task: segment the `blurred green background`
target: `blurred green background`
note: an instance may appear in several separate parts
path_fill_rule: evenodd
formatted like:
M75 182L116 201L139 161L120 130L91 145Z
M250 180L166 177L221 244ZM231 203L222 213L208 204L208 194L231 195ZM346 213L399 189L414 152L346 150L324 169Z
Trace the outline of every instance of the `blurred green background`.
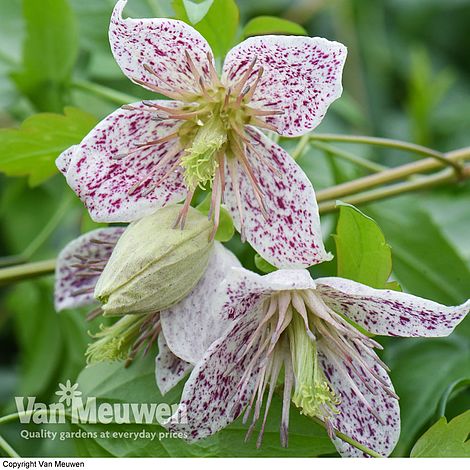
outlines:
M279 16L301 24L309 34L343 42L350 49L344 76L344 95L332 108L317 132L375 135L406 140L444 151L470 145L470 0L257 0L238 0L242 25L257 15ZM74 106L100 119L117 107L111 100L90 91L90 85L102 85L136 97L149 96L125 78L112 58L107 39L107 27L114 0L69 0L70 8L52 8L54 0L34 1L0 0L0 128L13 128L37 112L62 112L65 106ZM462 303L470 295L470 184L459 184L396 198L360 208L378 222L392 248L394 260L394 276L408 292L448 304ZM48 277L2 288L0 295L0 415L14 411L14 395L36 396L45 402L52 401L58 382L75 379L85 365L83 353L89 340L83 312L73 311L57 315L52 306L52 279ZM0 261L5 265L13 255L32 260L52 259L69 240L94 226L61 175L50 176L50 157L47 163L30 159L31 169L9 169L9 174L30 175L13 177L0 174ZM470 378L470 322L468 318L450 338L433 340L389 339L381 341L387 346L384 357L392 369L392 379L401 398L403 430L395 455L408 455L414 442L436 419L437 406L447 390L452 392L454 383ZM47 440L22 441L16 425L0 426L0 432L23 455L178 455L187 451L142 449L129 451L102 449L95 443L52 442ZM364 170L311 147L299 160L318 190L366 174ZM337 146L383 165L394 166L417 159L401 152L345 144ZM126 12L131 16L172 16L171 1L130 0ZM289 454L281 450L275 437L265 451L270 455L309 455L330 454L333 450L325 444L321 449L296 439ZM446 415L450 418L470 408L470 392L462 387L445 402ZM229 243L247 267L254 268L253 251L235 239ZM323 218L327 245L333 250L331 234L335 226L335 214ZM314 268L314 274L334 273L334 264ZM61 129L63 139L72 138L76 130L72 121L70 129ZM0 167L3 153L12 151L0 142ZM199 454L212 455L209 443ZM44 42L33 41L38 29ZM47 130L38 137L47 139ZM82 117L88 124L94 118ZM224 455L231 455L226 445Z

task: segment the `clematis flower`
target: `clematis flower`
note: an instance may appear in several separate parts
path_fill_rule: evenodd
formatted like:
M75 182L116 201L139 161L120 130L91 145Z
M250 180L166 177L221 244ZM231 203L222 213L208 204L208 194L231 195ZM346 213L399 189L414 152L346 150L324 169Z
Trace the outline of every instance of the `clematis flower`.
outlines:
M282 445L287 447L290 401L294 402L302 414L322 420L340 455L349 457L362 456L364 452L335 436L338 431L384 456L389 455L397 442L400 430L399 405L386 366L374 352L373 348L381 348L380 344L354 327L352 321L374 334L392 336L432 337L449 335L470 309L470 300L458 307L449 307L401 292L374 289L350 280L332 277L313 280L307 270L280 270L262 277L242 268L233 268L233 274L221 286L222 295L214 316L233 321L223 335L213 343L193 370L184 387L181 402L187 413L187 425L167 424L170 429L185 432L191 442L206 437L225 427L243 413L245 423L252 417L247 438L261 419L261 424L257 445L261 445L266 420L275 388L283 377L283 405L280 432ZM175 316L172 321L181 327L181 318Z
M172 100L143 101L127 105L113 113L96 126L82 142L59 157L57 165L65 175L68 183L85 204L94 220L102 222L128 222L139 218L167 204L185 200L177 225L184 226L185 215L197 187L212 189L212 209L210 213L217 228L221 202L225 203L239 232L269 262L280 267L305 267L330 259L323 246L317 205L313 188L305 174L285 151L260 131L271 131L287 137L299 136L314 129L321 121L331 103L342 94L341 77L347 49L341 44L321 38L282 36L251 37L232 49L227 55L219 79L210 46L198 32L181 21L169 19L125 19L121 16L127 0L119 0L114 8L109 31L112 52L122 70L132 81L148 90L167 96Z
M165 319L180 316L190 323L192 334L197 338L192 348L193 356L200 358L211 343L221 335L226 326L223 320L211 319L212 311L211 306L216 290L230 268L240 265L236 257L220 243L215 241L206 271L197 284L185 298L167 310L143 314L124 315L115 323L96 334L96 341L91 344L87 354L90 362L109 360L127 360L127 366L141 350L146 353L158 338L159 352L156 361L156 375L158 388L164 394L180 381L194 365L184 360L187 356L174 355L186 347L179 345L177 333L171 324L167 327ZM58 256L55 283L55 307L57 311L96 304L94 293L97 282L110 257L115 246L125 229L120 227L114 227L95 230L79 237L67 245ZM102 315L102 309L98 306L87 315L90 320Z

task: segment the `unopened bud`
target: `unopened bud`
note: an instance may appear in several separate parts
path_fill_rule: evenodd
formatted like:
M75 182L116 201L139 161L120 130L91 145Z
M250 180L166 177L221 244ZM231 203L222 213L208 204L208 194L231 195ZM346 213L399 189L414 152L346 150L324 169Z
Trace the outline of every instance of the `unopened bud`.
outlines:
M209 239L213 226L212 222L195 209L190 208L186 220L184 230L174 229L175 222L182 207L173 205L161 209L151 215L130 224L119 240L95 288L95 297L100 301L105 315L121 315L154 312L166 309L183 299L193 288L201 278L208 264L212 243Z

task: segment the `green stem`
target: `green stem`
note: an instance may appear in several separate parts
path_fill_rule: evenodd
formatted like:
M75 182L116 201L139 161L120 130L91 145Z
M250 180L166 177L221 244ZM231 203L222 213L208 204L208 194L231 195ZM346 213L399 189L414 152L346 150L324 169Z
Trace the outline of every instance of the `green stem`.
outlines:
M422 176L411 181L396 184L354 195L344 198L343 201L353 205L359 205L372 202L418 190L427 189L442 184L452 182L457 180L455 173L449 169L427 177ZM336 201L327 201L319 204L319 210L321 214L331 213L336 210ZM461 180L470 178L470 165L464 168Z
M332 156L340 158L358 166L362 167L372 172L376 173L388 170L388 167L379 164L363 158L356 155L350 152L345 151L334 146L318 142L313 142L313 145L317 148L323 151L328 153Z
M0 284L10 283L46 275L53 274L55 269L56 260L54 259L18 265L0 269Z
M15 458L20 458L20 456L0 434L0 449L1 449L5 452L8 457Z
M316 141L339 142L370 145L397 149L423 156L435 158L442 161L445 156L445 154L435 150L419 145L407 142L391 139L375 137L351 135L327 134L310 134L309 136L311 140Z
M43 411L34 410L25 411L14 413L0 417L0 424L6 424L17 421L18 419L23 418L30 417L37 413L43 415L47 416L62 417L66 418L70 420L72 418L70 414L66 412L63 413L58 411L45 410Z
M47 240L57 227L67 211L72 201L68 196L64 200L48 222L39 233L23 251L22 253L18 255L0 258L0 266L6 266L14 264L18 264L27 262Z
M300 139L297 145L293 151L291 155L294 160L296 160L300 157L301 157L304 152L308 146L310 142L311 138L311 136L307 134L304 134Z
M415 174L428 172L443 167L442 163L432 158L428 158L419 161L389 169L380 173L370 175L351 181L334 186L317 192L317 201L320 202L337 199L352 194L380 185L403 179ZM462 160L470 159L470 147L466 147L446 154L445 158L450 161L459 162Z
M8 65L12 66L16 66L17 64L16 60L12 57L7 54L3 51L0 51L0 61L5 63Z
M82 91L88 92L97 96L120 106L122 105L140 101L139 98L120 92L102 85L101 85L84 80L77 80L72 83L72 87Z
M313 134L309 137L314 141L316 140L325 141L344 142L360 144L365 144L396 149L405 151L419 155L433 158L445 165L452 166L457 174L461 173L462 169L458 162L447 159L445 154L441 152L419 145L407 142L391 139L366 136L355 136L328 134Z
M380 454L358 442L340 431L334 430L335 435L342 440L368 455L375 458L383 458ZM323 427L326 425L319 418L313 417L312 420Z
M470 379L461 379L456 381L449 385L439 401L437 412L437 420L445 415L447 404L452 394L460 391L467 388L470 388Z

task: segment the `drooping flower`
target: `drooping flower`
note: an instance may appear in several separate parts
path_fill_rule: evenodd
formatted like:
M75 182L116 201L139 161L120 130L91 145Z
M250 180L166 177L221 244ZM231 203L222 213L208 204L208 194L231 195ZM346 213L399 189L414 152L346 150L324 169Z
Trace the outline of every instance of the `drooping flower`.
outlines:
M184 388L181 403L185 408L188 420L186 425L169 424L170 429L185 432L191 442L206 437L225 427L243 413L245 422L252 417L247 438L261 417L261 426L256 445L261 445L266 419L276 387L283 378L283 406L280 430L282 445L287 446L290 402L294 402L302 414L322 420L339 453L344 456L363 456L361 451L337 437L335 431L343 433L362 445L384 456L389 455L397 442L400 430L399 404L385 365L372 349L382 347L375 340L362 333L350 323L354 322L374 334L394 336L448 336L470 310L470 300L458 307L449 307L401 292L374 289L350 280L339 278L321 278L314 281L306 270L280 270L262 277L242 268L234 268L230 277L222 284L220 300L214 316L233 321L223 335L213 343L193 370ZM176 328L181 324L180 317L172 318Z
M197 284L186 297L168 309L137 314L124 315L115 323L108 327L103 327L95 336L96 341L90 345L87 354L89 362L109 360L127 360L128 365L142 349L145 354L158 338L159 351L156 362L156 372L157 384L161 392L165 393L170 389L190 370L195 361L201 357L210 344L223 333L225 321L210 321L211 307L216 290L231 267L240 265L235 256L218 242L215 242L205 271ZM88 233L69 243L61 252L57 262L55 288L55 307L57 311L82 306L98 304L94 296L95 287L109 259L116 244L124 232L124 228L102 228ZM191 324L191 331L196 338L193 348L193 364L185 360L186 355L177 355L186 345L180 346L177 333L171 324L168 329L164 319L179 315ZM92 319L102 314L102 309L99 305L87 318ZM183 334L183 343L188 339ZM163 284L169 279L162 279Z
M329 259L322 242L317 204L311 182L286 152L256 128L272 131L282 136L298 136L310 131L320 123L329 105L342 94L341 78L346 52L344 45L321 38L282 36L252 37L233 48L226 57L220 79L216 71L214 59L207 41L195 30L183 22L169 19L123 19L122 13L127 0L119 0L111 18L109 36L114 57L124 73L135 83L173 99L138 102L128 105L111 114L95 127L83 141L60 156L56 164L65 175L69 184L86 205L93 219L104 222L128 222L139 218L169 203L186 200L176 225L182 225L196 187L212 188L212 216L217 227L221 202L225 203L242 235L269 262L279 267L305 267Z

